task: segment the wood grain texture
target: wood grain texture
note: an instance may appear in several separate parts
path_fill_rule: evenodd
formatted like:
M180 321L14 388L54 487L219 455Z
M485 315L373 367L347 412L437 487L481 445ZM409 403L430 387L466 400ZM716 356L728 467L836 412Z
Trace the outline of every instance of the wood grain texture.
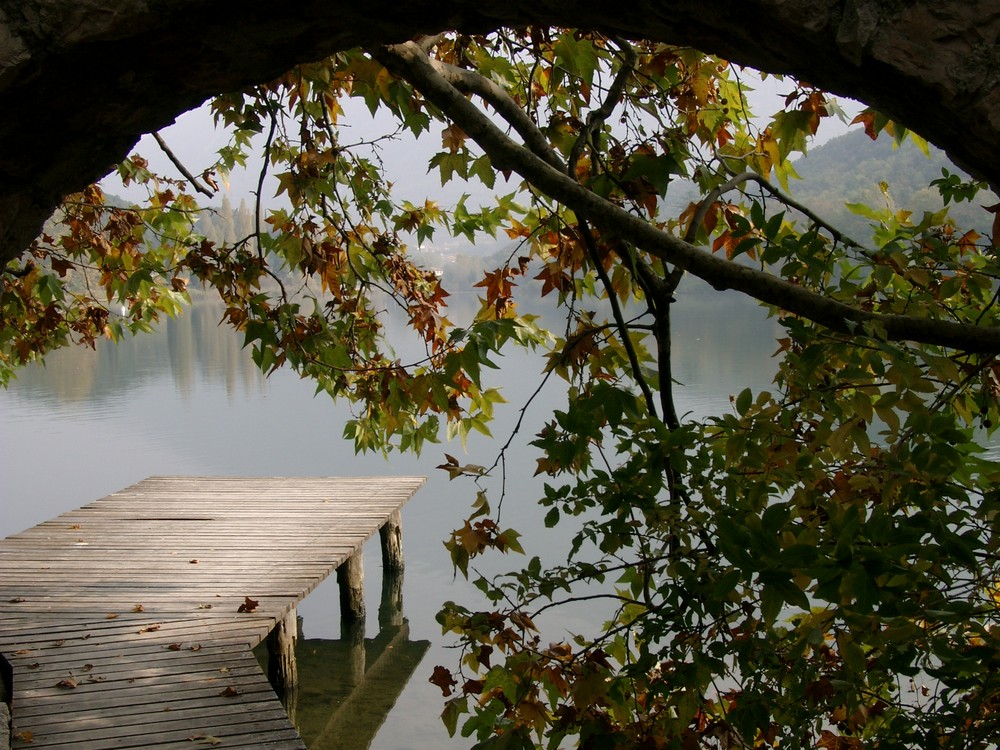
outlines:
M287 478L154 477L0 541L0 649L14 667L12 748L156 748L200 746L283 749L304 747L251 651L298 602L359 549L407 501L425 480L411 477Z

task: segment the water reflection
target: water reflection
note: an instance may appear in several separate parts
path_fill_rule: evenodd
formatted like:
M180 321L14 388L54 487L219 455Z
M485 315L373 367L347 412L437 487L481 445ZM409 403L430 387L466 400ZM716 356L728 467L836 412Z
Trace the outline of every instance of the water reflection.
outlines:
M238 394L262 394L266 392L266 379L242 348L241 337L228 327L220 324L221 305L204 302L190 307L180 319L166 321L157 333L128 339L117 347L101 341L95 350L79 348L61 350L49 356L44 366L31 366L19 371L12 392L22 397L48 402L54 401L65 407L75 403L94 410L114 409L128 391L140 389L161 380L168 374L179 394L185 398L191 397L202 380L216 384L231 400Z

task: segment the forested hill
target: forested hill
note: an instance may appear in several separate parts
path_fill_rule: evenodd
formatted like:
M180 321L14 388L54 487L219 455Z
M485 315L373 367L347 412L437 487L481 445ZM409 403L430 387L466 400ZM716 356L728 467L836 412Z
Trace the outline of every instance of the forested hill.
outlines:
M942 176L942 167L953 173L960 172L941 151L931 147L929 157L909 139L896 148L892 138L885 134L874 142L859 128L810 150L808 155L795 163L795 168L802 180L790 180L789 187L794 197L813 208L817 214L863 242L869 237L867 220L850 212L843 204L862 202L877 208L885 207L887 201L880 190L880 182L887 183L889 197L895 210L905 209L913 212L913 220L917 221L924 211L939 209L942 202L936 188L928 187L931 181ZM962 229L974 228L982 234L990 231L993 216L981 207L998 201L992 194L982 193L974 203L951 204L951 215Z

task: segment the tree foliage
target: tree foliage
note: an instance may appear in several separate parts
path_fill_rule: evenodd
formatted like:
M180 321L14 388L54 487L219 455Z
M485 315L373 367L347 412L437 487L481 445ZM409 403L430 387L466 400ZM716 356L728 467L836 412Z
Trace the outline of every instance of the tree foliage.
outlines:
M0 345L5 373L54 346L147 327L159 314L175 312L190 277L216 290L263 371L290 365L331 395L357 404L345 434L364 450L419 450L440 438L487 431L500 394L482 376L506 347L536 348L547 356L546 376L564 380L567 396L535 438L547 525L573 525L570 556L554 565L532 555L512 574L489 579L476 573L475 558L488 553L523 553L517 530L502 526L486 493L478 493L470 516L446 543L455 568L475 580L490 606L446 604L439 621L461 644L460 663L434 669L445 698L444 721L480 748L824 747L830 748L991 747L1000 729L997 524L999 466L982 447L999 416L997 224L986 236L951 220L948 203L976 199L981 185L943 174L940 207L919 215L887 204L853 207L870 222L870 236L849 238L787 194L795 175L791 162L837 107L827 93L789 78L784 106L770 118L754 119L746 98L748 72L697 50L570 29L532 27L478 36L453 34L336 55L211 103L233 140L200 176L167 182L135 155L118 169L123 180L150 189L144 206L107 206L96 186L68 199L54 226L34 243L29 260L5 271ZM687 273L766 303L783 327L772 390L734 394L729 411L699 421L677 415L671 371L670 311ZM497 197L479 208L466 195L453 206L397 200L373 144L343 127L348 98L391 116L402 131L441 139L428 167L445 182L479 183ZM212 241L195 233L194 186L244 162L256 147L278 181L283 208L256 212L255 227L234 241ZM451 321L439 276L414 264L405 247L440 237L504 236L518 243L506 262L483 276L477 316L459 327ZM563 604L600 602L606 620L595 635L552 639L544 621ZM533 277L565 315L557 328L521 312L515 290ZM424 353L404 362L385 338L389 307L405 318ZM872 110L858 118L871 136L905 138L906 130ZM697 199L675 216L665 211L665 197L679 185L696 187ZM448 457L442 467L455 479L487 471Z

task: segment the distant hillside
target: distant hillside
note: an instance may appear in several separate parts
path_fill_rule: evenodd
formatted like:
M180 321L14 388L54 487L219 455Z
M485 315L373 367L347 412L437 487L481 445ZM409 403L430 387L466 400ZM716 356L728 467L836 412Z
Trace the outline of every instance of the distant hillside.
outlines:
M888 183L890 196L896 209L912 210L917 218L926 210L938 210L941 206L940 196L936 189L927 187L931 181L940 177L943 166L953 173L960 172L942 152L932 147L929 158L909 140L894 149L892 137L884 136L874 142L858 129L810 150L808 155L795 163L795 169L803 179L790 181L790 188L794 197L813 208L817 214L863 242L869 237L867 220L853 214L844 207L845 203L863 202L880 208L885 203L879 187L880 180ZM973 228L984 234L990 230L992 216L980 207L997 202L997 197L984 193L973 203L951 204L952 215L961 228Z

